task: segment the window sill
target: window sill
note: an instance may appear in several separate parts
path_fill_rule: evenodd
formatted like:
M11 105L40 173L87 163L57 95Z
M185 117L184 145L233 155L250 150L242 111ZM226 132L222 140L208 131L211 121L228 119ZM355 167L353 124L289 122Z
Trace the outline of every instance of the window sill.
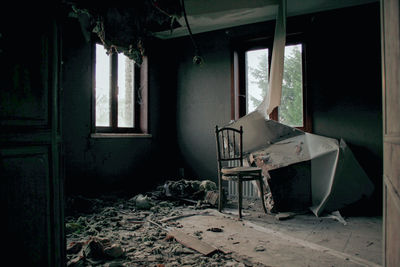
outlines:
M95 139L114 138L151 138L152 136L151 134L137 133L92 133L90 137Z

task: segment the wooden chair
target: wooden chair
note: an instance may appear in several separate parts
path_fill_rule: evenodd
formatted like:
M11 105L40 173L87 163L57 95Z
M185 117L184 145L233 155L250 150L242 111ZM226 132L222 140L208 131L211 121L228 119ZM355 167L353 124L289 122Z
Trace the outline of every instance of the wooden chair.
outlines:
M222 196L222 180L233 181L237 182L238 186L238 206L239 218L242 218L242 194L243 182L246 181L256 180L261 194L262 207L265 213L267 213L264 202L263 181L262 172L261 168L255 167L249 167L243 166L243 130L241 125L239 130L231 127L226 127L218 128L217 125L215 130L217 151L218 169L218 176L219 196ZM222 207L222 197L219 197L218 209L221 213Z

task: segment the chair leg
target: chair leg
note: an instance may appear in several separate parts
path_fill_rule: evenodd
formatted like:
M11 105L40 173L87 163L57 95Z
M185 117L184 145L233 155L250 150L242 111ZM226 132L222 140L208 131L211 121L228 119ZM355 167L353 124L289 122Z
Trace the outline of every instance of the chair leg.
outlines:
M238 209L239 219L243 218L242 217L242 193L243 189L242 191L243 186L242 183L242 179L240 175L238 177Z
M222 199L222 179L220 174L219 173L218 180L219 193L218 198L218 211L221 212L222 210L222 204L223 206Z
M263 209L266 214L268 213L266 207L265 208L264 193L263 183L263 179L261 176L258 181L259 185L260 192L261 196L262 205Z

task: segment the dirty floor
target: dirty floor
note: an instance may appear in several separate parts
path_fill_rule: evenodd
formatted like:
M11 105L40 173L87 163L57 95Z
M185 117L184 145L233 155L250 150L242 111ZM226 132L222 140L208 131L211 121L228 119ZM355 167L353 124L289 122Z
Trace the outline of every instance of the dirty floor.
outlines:
M67 251L68 266L380 266L381 262L382 240L381 217L350 217L344 218L327 215L319 218L310 213L300 214L279 221L274 214L264 214L257 201L247 200L244 204L244 215L242 220L237 220L237 209L227 208L221 213L212 207L186 203L179 201L149 199L150 205L138 206L136 199L112 198L88 199L84 198L74 199L75 213L66 217ZM173 229L188 235L215 248L215 252L205 255L191 248L196 248L196 242L182 243L168 235Z
M346 218L344 222L340 222L333 218L317 218L312 214L297 215L284 221L278 221L274 215L267 215L256 212L246 212L242 220L237 220L237 212L232 210L225 210L223 214L213 210L208 210L209 214L200 215L179 219L183 230L190 235L202 230L202 241L213 244L222 250L246 255L248 260L264 264L268 266L381 266L381 219L376 217L362 217ZM215 232L203 231L208 228L222 228L222 232Z

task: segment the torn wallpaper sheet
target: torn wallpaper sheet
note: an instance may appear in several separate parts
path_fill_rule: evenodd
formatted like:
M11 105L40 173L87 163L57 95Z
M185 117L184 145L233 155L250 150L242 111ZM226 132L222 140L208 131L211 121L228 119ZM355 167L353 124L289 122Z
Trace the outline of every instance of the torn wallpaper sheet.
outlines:
M248 154L250 161L254 161L256 165L262 168L265 177L269 176L268 172L273 170L295 165L301 162L310 162L310 164L303 166L309 166L311 175L310 208L316 216L320 216L323 211L334 211L353 203L365 196L370 196L374 190L374 186L355 158L353 154L347 146L344 140L338 140L304 132L271 120L265 119L260 112L256 111L230 124L231 127L238 128L242 125L244 130L243 141L244 152Z
M282 86L284 66L284 56L286 40L286 0L280 0L279 3L277 16L276 21L272 54L271 63L271 68L270 73L267 93L263 101L257 109L263 113L270 114L275 108L279 106L281 102Z

